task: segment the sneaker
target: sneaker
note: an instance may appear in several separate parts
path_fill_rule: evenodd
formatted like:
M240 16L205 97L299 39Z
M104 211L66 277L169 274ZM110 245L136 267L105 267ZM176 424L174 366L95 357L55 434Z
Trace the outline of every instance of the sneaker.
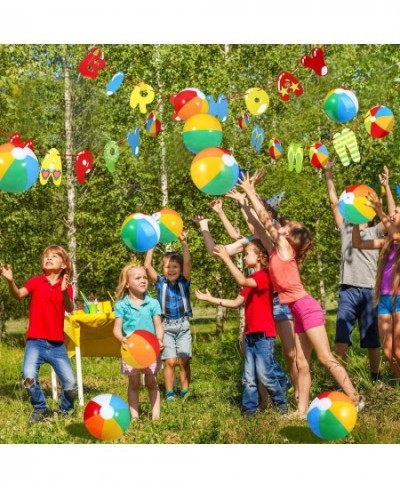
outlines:
M242 416L247 418L256 416L259 412L259 410L257 409L255 410L248 410L242 411Z
M29 422L33 423L37 423L50 417L51 416L51 412L46 408L44 409L37 409L33 410L29 418Z
M72 410L68 411L62 410L58 410L57 413L57 418L66 418L70 416L72 412Z
M287 416L288 414L288 408L287 404L280 404L275 406L277 410L282 414L280 415Z
M181 390L180 393L180 398L183 399L187 399L190 395L190 391L188 390Z
M166 397L166 401L174 401L175 399L175 397L173 393L169 394L166 394L165 399Z
M365 397L360 395L358 404L356 405L356 409L358 413L362 411L365 407L366 404Z

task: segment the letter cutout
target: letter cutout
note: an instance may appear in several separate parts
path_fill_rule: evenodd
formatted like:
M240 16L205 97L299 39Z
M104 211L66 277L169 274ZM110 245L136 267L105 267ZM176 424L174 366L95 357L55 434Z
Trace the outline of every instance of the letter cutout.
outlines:
M251 146L255 148L256 152L258 152L261 150L264 140L265 136L265 132L261 127L256 124L255 124L252 132L251 141Z
M286 101L290 100L290 93L292 93L296 96L301 96L303 93L303 89L299 81L293 74L283 71L278 75L277 82L278 93L281 100Z
M60 155L56 148L53 148L48 151L42 162L40 173L40 185L46 185L50 177L52 178L53 182L56 186L60 186L62 179L62 163Z
M108 171L111 173L115 172L115 165L119 158L119 147L115 141L109 141L106 145L104 149L104 157Z
M259 88L251 88L246 91L245 100L246 106L249 112L253 115L260 115L266 111L269 105L269 97L267 93L263 89Z
M95 47L90 49L88 53L79 64L78 69L81 75L88 78L93 79L98 76L98 72L106 66L106 63L104 59L103 54L100 48Z
M311 52L311 56L305 55L300 59L301 63L304 67L312 69L318 76L324 76L328 73L328 69L325 64L323 52L321 48L314 48Z
M356 137L353 131L348 128L344 128L341 133L334 134L333 140L333 144L336 151L343 165L343 166L347 166L351 163L351 159L355 162L360 162L361 158Z
M146 105L152 103L155 97L155 93L152 87L146 84L143 81L136 85L131 94L130 99L130 106L134 109L139 105L140 112L144 114L148 111Z
M224 94L220 94L215 102L213 98L210 94L206 98L209 104L209 108L208 113L218 118L221 122L225 122L228 117L228 101Z
M27 147L33 151L34 151L34 147L32 139L28 139L25 141L21 141L21 136L18 132L14 132L9 138L9 142L15 146L16 147L23 148Z
M134 131L132 132L128 132L127 136L127 140L131 148L133 156L137 157L139 153L139 139L140 131L138 127L135 127Z
M298 173L302 172L303 166L303 160L304 152L303 148L300 144L290 143L288 150L288 168L290 172L294 170Z
M93 168L93 157L90 151L86 150L82 150L77 154L75 164L75 169L77 180L79 184L84 184L86 176Z

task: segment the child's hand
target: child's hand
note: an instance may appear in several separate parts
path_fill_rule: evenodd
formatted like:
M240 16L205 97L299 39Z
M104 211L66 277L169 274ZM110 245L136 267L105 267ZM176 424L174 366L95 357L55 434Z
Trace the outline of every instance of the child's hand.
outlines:
M377 213L380 211L382 211L382 204L379 198L376 193L369 192L367 195L367 200L365 203L365 205L370 207L374 209Z
M208 289L206 289L204 293L198 290L195 290L195 294L197 299L205 301L210 301L211 298L212 300L212 295L210 294Z
M8 282L12 282L14 280L13 275L12 269L10 265L5 265L2 263L0 263L0 270L1 274Z
M332 158L334 159L329 160L326 166L325 167L325 171L329 173L331 173L333 169L336 159L336 157Z
M246 194L244 193L239 192L235 189L233 189L229 191L224 195L227 197L237 201L243 206L247 203Z
M216 245L214 249L213 254L214 256L218 257L223 260L230 257L224 245Z
M127 339L126 337L122 337L124 338L120 341L121 343L121 347L122 349L127 350Z
M248 173L244 174L243 178L238 180L240 182L236 185L240 187L247 193L255 192L255 186L263 177L265 173L265 170L258 170L252 175L250 177Z
M221 213L222 211L222 201L219 199L215 199L210 202L210 207L217 213Z
M182 244L187 242L187 238L188 230L186 227L183 227L183 229L179 237L179 239Z
M389 171L387 166L385 165L382 173L378 175L381 185L385 187L388 187L389 183Z
M65 273L62 278L61 287L61 291L66 291L70 283L69 279L69 275Z
M158 339L159 344L160 348L160 352L164 347L162 339Z

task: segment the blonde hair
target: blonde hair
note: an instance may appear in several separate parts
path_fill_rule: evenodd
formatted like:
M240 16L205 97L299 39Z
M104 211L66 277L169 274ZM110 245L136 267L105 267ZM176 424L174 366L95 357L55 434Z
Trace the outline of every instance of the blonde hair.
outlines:
M63 276L64 274L68 274L70 281L73 275L73 270L72 261L67 251L62 247L58 245L51 245L44 249L42 256L42 264L47 253L51 252L55 254L63 259L63 264L67 267L61 271L60 276Z
M308 253L313 249L312 238L311 234L307 228L301 223L297 221L290 221L287 223L288 229L288 234L287 239L289 243L293 249L295 253L295 258L298 264L302 264L304 261Z
M116 300L120 300L126 295L127 295L129 290L126 286L128 279L128 274L131 269L137 268L141 268L145 269L143 265L137 260L134 260L124 266L120 273L118 283L115 294Z
M244 246L244 250L245 249L252 244L255 248L255 254L260 257L261 266L264 268L268 267L269 260L269 256L267 251L263 245L260 239L254 238L256 239L253 239Z
M392 238L388 238L383 247L380 253L378 261L375 285L374 288L374 301L376 305L379 301L380 295L384 269L387 263L389 253L391 249L392 245L394 241ZM397 297L398 291L400 287L400 245L396 250L393 262L390 279L392 301L394 305Z

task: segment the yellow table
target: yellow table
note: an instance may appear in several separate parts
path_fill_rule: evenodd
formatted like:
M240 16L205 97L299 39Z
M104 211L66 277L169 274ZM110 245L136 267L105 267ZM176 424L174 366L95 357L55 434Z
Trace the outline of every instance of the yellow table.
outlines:
M114 320L115 318L114 313L106 314L105 313L95 314L75 313L65 317L64 323L65 343L68 353L70 357L75 356L77 379L79 404L83 406L83 386L81 362L81 357L120 357L120 342L114 337L113 332ZM54 395L54 381L53 384L53 397Z

